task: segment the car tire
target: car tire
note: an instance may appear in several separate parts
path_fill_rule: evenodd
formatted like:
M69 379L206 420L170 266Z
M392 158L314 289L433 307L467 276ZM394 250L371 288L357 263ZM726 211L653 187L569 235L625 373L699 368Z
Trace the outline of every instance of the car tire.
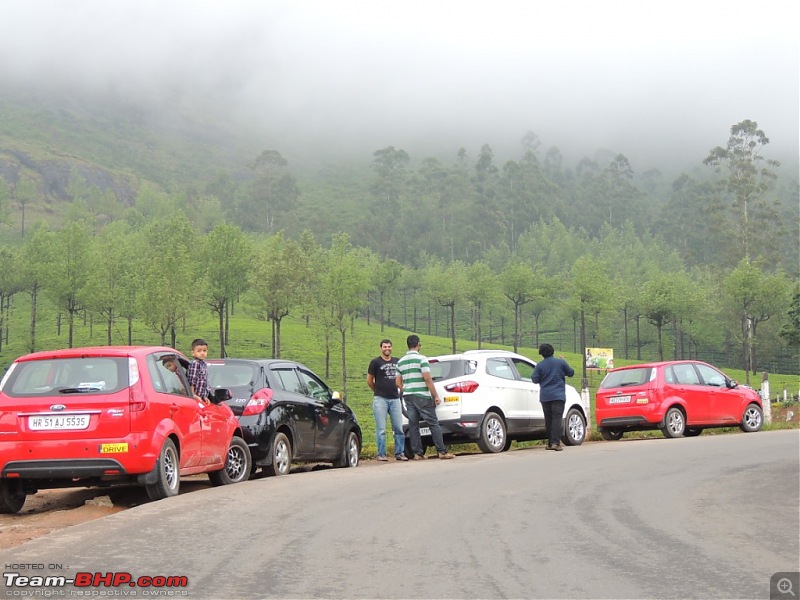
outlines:
M503 448L503 450L504 452L510 450L510 449L512 445L512 441L511 437L507 436L506 442Z
M579 410L573 408L568 411L564 424L564 433L562 437L562 442L568 446L577 446L582 444L585 439L586 433L586 423L583 416Z
M616 441L621 439L624 435L624 431L620 429L614 429L599 427L598 430L600 433L602 438L607 441Z
M664 418L663 425L660 429L666 438L678 438L683 437L686 427L686 420L683 412L678 408L674 406L669 408Z
M753 403L748 405L743 414L742 421L739 426L742 431L747 432L755 432L760 430L763 424L763 413L761 408L757 404Z
M252 460L248 445L239 436L234 436L231 440L226 456L226 460L223 469L209 473L208 476L213 486L228 485L245 481L250 478L252 467Z
M291 469L292 457L292 453L291 444L287 436L283 432L278 432L273 440L272 451L272 460L270 465L263 467L267 474L275 476L285 475L289 473Z
M480 434L477 443L480 449L485 453L498 453L504 450L507 439L507 430L504 420L496 413L492 412L488 412L485 416L481 424Z
M151 500L159 500L178 495L180 484L180 476L179 471L180 467L179 456L174 443L171 439L167 438L162 446L156 466L157 480L154 484L146 484L146 491Z
M22 508L25 502L26 495L22 489L21 482L17 480L13 481L3 478L0 482L0 514L9 514L18 513Z
M687 427L684 432L684 437L694 437L698 436L702 433L703 429L704 428L696 427Z
M360 445L358 437L355 431L351 431L346 435L345 440L340 457L332 465L337 468L352 467L357 467L359 463L360 451Z

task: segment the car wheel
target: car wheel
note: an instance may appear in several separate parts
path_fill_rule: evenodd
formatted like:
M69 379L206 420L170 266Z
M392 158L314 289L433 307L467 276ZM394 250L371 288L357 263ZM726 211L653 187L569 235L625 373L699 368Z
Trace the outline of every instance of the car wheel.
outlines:
M506 442L504 445L503 450L504 452L509 450L511 448L512 444L512 440L511 438L507 436Z
M247 480L250 476L252 467L251 464L251 456L248 445L239 436L234 436L231 440L229 448L227 452L225 465L223 469L209 473L209 478L212 484L216 486L232 484Z
M497 453L503 451L507 438L506 424L498 414L491 412L486 414L481 426L481 430L480 435L477 441L479 448L486 453Z
M179 460L179 456L173 441L168 438L163 445L156 465L157 475L157 481L152 484L146 484L146 490L149 497L153 500L158 500L177 495L179 492L180 480L179 471L180 465Z
M683 413L678 407L672 407L666 412L661 430L663 434L666 438L676 438L683 437L686 427L686 421Z
M26 494L22 491L21 481L13 481L3 478L0 482L0 514L11 514L19 512L22 508L26 498Z
M277 433L273 442L272 461L269 466L264 467L265 471L270 475L285 475L290 472L292 459L291 444L287 436L282 432Z
M687 427L684 432L684 437L693 437L698 436L702 433L703 429L704 428L692 427Z
M583 416L579 410L573 408L568 411L564 425L564 434L562 438L563 443L568 446L574 446L581 445L585 438L586 432L586 425Z
M333 464L333 466L338 468L347 467L357 467L359 463L360 451L360 446L357 434L353 431L350 431L346 436L341 455Z
M755 432L760 430L763 424L763 413L761 408L756 404L749 404L745 410L743 416L740 426L741 430L745 432Z
M624 431L619 429L612 429L600 427L598 429L600 433L602 438L607 441L615 441L619 440L623 437Z

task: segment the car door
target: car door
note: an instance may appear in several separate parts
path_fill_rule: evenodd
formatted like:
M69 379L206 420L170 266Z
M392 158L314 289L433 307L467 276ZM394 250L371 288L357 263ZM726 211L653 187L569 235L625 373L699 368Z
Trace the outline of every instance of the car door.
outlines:
M514 357L511 359L518 374L520 380L524 385L528 396L526 411L528 415L528 419L527 430L545 429L543 410L539 398L539 385L532 382L532 377L535 366L534 362Z
M488 357L486 363L487 381L494 391L489 396L496 404L500 406L505 414L507 428L510 433L527 430L530 424L530 409L532 400L530 386L520 379L515 368L507 357Z
M686 413L687 425L707 423L710 411L710 399L709 388L703 385L698 373L693 363L676 363L667 368L672 370L674 382L672 385L673 393L682 399Z
M180 456L181 468L195 467L204 464L202 441L203 435L203 420L200 404L192 397L185 374L185 368L176 360L175 355L151 355L148 359L148 367L154 392L154 403L161 407L162 417L167 417L172 421L180 437ZM174 363L178 368L174 371L167 367Z
M694 364L699 373L709 399L709 411L706 422L710 424L737 423L741 416L741 398L738 392L728 386L728 379L723 373L708 365L700 364Z
M281 390L275 401L283 413L282 420L288 423L294 434L293 451L296 458L313 457L316 417L316 408L307 395L298 375L295 365L287 363L271 367L271 371Z
M344 432L344 426L347 415L342 404L332 400L332 394L329 388L311 372L298 367L297 373L306 393L314 407L315 428L314 449L314 456L320 458L328 458L336 456L342 448Z

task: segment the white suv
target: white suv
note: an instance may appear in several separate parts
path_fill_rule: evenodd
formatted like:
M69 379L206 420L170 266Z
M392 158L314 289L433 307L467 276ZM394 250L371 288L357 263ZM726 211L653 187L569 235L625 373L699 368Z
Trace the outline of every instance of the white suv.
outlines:
M501 350L472 350L465 353L430 357L431 375L442 402L436 410L446 443L463 443L476 442L483 452L494 453L508 450L513 440L533 440L546 438L543 410L539 401L539 385L532 382L531 377L536 363L521 355ZM588 408L574 387L567 384L562 439L565 444L571 446L580 445L585 439ZM432 445L429 428L422 424L421 429L423 448ZM407 436L405 447L407 455L411 452L410 443ZM404 419L404 432L408 435L407 419Z

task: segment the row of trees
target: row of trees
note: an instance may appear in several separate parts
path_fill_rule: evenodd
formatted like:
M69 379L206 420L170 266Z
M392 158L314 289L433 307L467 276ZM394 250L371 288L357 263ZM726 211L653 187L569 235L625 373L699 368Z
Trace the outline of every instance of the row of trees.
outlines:
M235 307L271 323L271 354L282 356L281 321L289 315L305 318L326 348L326 376L333 352L339 351L345 392L348 333L355 318L376 319L412 330L448 336L456 353L459 339L508 343L517 349L526 338L536 347L542 337L563 347L571 341L576 351L588 346L612 346L623 359L701 357L709 348L738 348L739 364L753 374L761 362L773 360L780 350L797 352L800 292L783 271L768 272L763 264L743 258L736 267L725 271L703 267L687 269L678 253L655 239L641 239L630 225L619 231L606 227L593 240L556 222L540 221L518 237L515 252L500 247L471 263L428 257L420 267L411 267L352 244L347 234L339 234L324 248L307 231L294 241L281 232L268 236L253 236L235 225L219 224L206 234L198 230L181 211L169 217L137 224L121 219L96 233L88 219L69 220L60 231L36 227L20 247L0 247L0 337L18 293L30 298L29 350L36 350L37 309L43 294L66 317L67 343L72 346L76 318L88 315L105 324L109 345L119 322L127 324L127 344L132 342L133 321L144 323L160 336L161 343L175 346L176 329L202 312L211 311L217 317L221 356L229 342L229 319Z

